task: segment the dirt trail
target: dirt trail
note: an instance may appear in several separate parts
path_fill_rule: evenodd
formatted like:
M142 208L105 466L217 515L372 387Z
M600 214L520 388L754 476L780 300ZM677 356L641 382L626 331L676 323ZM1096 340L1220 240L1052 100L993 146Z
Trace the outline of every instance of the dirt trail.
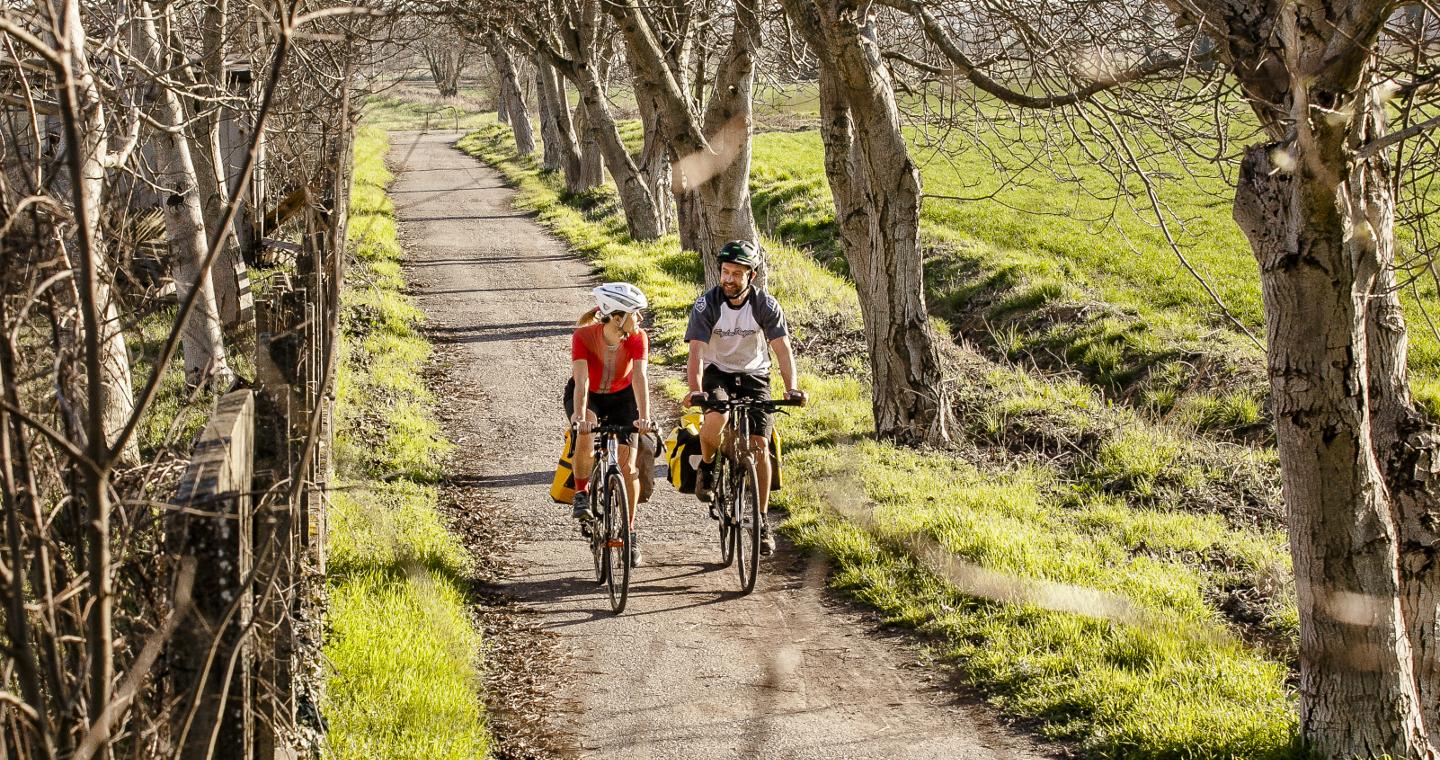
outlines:
M591 573L589 554L567 512L547 499L563 418L558 393L568 370L568 337L595 281L590 267L511 205L512 194L495 171L453 149L454 134L393 133L391 159L399 177L393 189L411 284L450 369L440 400L451 437L462 446L456 461L463 511L474 516L471 534L503 535L512 542L497 590L522 602L549 642L535 642L551 667L558 691L535 705L554 711L548 722L560 736L561 755L612 758L1025 758L1045 756L1051 749L997 723L991 710L941 684L926 686L912 647L886 639L846 604L837 602L824 590L825 565L782 543L778 557L766 564L754 594L738 598L734 569L719 570L714 526L695 501L661 483L638 519L646 563L636 570L627 612L614 617Z

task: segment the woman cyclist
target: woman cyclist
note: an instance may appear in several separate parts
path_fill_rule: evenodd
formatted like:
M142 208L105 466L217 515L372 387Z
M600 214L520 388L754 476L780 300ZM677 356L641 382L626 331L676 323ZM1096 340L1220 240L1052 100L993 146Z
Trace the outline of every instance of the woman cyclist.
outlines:
M638 433L648 433L654 426L650 420L647 363L649 338L640 328L641 312L649 303L639 288L627 283L605 283L592 290L598 305L582 315L572 337L572 376L567 384L564 397L565 408L578 433L574 459L575 491L572 516L587 521L592 515L588 490L594 450L592 427L597 424L634 426ZM633 531L639 485L635 461L635 438L633 434L623 440L619 448L619 464L627 486L628 507ZM640 565L640 551L633 532L631 541L633 564Z

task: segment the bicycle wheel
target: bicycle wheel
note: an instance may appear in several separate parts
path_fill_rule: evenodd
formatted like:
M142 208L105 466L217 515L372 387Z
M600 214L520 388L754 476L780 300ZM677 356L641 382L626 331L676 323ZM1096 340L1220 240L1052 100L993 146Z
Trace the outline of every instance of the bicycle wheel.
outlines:
M605 544L606 569L609 596L613 612L619 615L626 605L632 562L627 494L623 480L617 473L610 473L605 486L606 517Z
M720 516L718 525L722 567L729 567L734 559L733 530L733 521L729 507L728 493L729 467L728 462L722 458L717 458L713 475L712 498L717 503L715 507Z
M734 536L735 554L742 594L749 594L755 586L759 565L761 515L760 511L756 477L753 463L739 468L734 480L730 504L735 520Z
M604 521L606 510L602 499L592 489L591 494L591 507L593 515L590 519L590 544L595 575L595 581L597 585L603 585L607 582L608 565L604 550L606 542L606 525ZM597 467L592 469L592 482L599 486L598 474L602 471Z

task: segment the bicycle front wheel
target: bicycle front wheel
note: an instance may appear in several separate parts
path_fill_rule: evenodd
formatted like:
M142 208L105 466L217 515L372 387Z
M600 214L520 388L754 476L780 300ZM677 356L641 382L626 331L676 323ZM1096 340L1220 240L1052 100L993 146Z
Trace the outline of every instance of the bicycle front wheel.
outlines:
M592 489L590 496L593 516L589 518L590 526L590 542L596 585L604 585L608 578L608 562L605 553L605 547L607 540L605 517L608 510L603 500L604 492L598 493ZM600 482L597 476L602 472L598 466L592 469L592 482L598 488Z
M607 479L605 491L606 518L605 533L606 538L604 550L607 568L606 572L610 602L613 612L618 614L624 610L626 604L632 564L631 536L627 494L623 479L617 474L612 473Z
M719 515L718 525L722 567L728 567L734 562L734 523L728 500L729 486L729 465L723 461L717 461L713 475L712 490L712 500L718 502L715 507Z
M733 533L734 551L742 593L747 594L754 590L758 573L760 553L760 532L762 516L760 512L756 474L752 463L739 468L733 483L733 490L730 501L731 511L735 521Z

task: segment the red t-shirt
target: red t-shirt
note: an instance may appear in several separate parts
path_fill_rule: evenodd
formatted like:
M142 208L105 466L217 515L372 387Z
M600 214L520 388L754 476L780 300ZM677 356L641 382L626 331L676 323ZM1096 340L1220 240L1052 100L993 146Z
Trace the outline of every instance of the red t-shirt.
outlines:
M630 387L634 362L645 362L648 356L648 337L644 331L639 331L623 339L613 347L606 344L603 333L604 323L597 323L578 328L572 335L572 360L586 360L589 379L588 386L590 393L614 393Z

